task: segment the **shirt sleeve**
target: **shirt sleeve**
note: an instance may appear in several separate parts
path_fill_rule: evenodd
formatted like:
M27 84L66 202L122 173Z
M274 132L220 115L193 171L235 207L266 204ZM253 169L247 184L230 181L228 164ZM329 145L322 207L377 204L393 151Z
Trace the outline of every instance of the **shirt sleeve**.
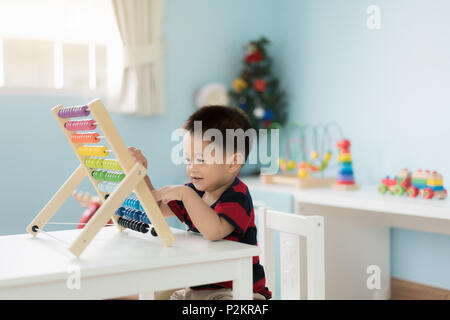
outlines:
M178 218L181 222L185 222L187 213L183 203L182 201L181 201L174 200L167 203L169 207L172 211Z
M245 232L249 225L250 224L252 207L250 199L244 194L239 192L229 192L224 196L214 209L218 216L223 218L233 226L234 226L237 232L241 234Z

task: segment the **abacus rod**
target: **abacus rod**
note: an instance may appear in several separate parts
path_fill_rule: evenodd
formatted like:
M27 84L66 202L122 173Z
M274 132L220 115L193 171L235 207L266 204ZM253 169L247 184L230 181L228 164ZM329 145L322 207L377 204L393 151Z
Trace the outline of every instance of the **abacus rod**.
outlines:
M62 243L67 246L70 244L54 236L42 229L36 226L35 230L37 231L35 232L39 232L44 234Z
M78 223L64 222L47 222L47 225L76 225L85 225L89 223L80 223L82 222ZM105 226L114 226L114 224L105 224Z
M125 199L132 191L140 181L143 181L143 179L147 173L147 169L139 163L137 162L122 181L119 188L114 191L95 213L78 237L72 244L69 249L74 255L79 256L90 242L100 230L115 214L113 213L123 203Z
M74 223L56 222L48 222L47 225L51 224L54 225L86 225L89 223ZM155 232L156 233L152 224L141 221L138 222L145 223L146 223L151 231L151 232L153 236ZM113 226L116 224L106 224L103 226ZM37 230L39 230L43 232L45 232L44 230L40 229L37 226ZM127 219L135 221L139 221L133 219L127 218ZM49 236L54 237L54 236L49 235ZM128 227L127 229L129 229ZM134 231L136 231L135 229Z

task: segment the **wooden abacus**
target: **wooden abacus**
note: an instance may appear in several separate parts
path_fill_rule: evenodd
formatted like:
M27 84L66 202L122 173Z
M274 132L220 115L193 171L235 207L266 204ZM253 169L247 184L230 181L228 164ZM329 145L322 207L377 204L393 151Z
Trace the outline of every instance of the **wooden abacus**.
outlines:
M175 239L150 190L144 179L148 169L133 160L103 104L98 98L84 106L66 107L59 105L51 109L54 115L80 162L77 168L28 226L26 230L34 236L43 228L87 175L103 203L68 249L76 256L80 256L95 236L111 218L119 231L129 228L136 231L147 233L150 221L162 243L166 246L170 246ZM83 145L101 142L100 135L94 132L77 133L77 131L95 130L98 125L111 149L105 146ZM94 119L69 120L72 118L88 116L90 113ZM117 159L104 159L112 151ZM127 197L134 191L135 197Z

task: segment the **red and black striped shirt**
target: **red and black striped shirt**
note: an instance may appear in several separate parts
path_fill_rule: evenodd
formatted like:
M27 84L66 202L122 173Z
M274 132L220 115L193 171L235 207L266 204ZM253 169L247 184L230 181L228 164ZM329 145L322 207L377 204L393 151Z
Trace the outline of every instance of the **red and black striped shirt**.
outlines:
M219 198L211 207L218 215L230 223L236 229L223 239L235 241L257 246L257 229L256 229L253 203L247 186L241 180L236 177L233 183ZM270 300L272 294L265 285L265 275L263 267L259 262L259 256L253 256L253 292L261 294ZM188 226L188 230L199 233L192 221L186 209L181 201L170 201L168 204L173 213L184 223ZM192 287L193 289L232 288L232 281ZM185 184L192 188L201 198L205 192L196 189L192 183Z

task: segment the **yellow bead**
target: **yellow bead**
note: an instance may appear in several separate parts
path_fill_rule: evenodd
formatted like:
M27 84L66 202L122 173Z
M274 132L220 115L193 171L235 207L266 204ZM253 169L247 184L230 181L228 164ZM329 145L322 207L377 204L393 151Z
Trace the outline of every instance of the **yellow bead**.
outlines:
M90 156L103 157L108 155L109 154L108 149L106 146L82 146L77 149L78 154L82 156Z
M318 152L314 150L314 152L313 150L310 154L310 158L315 159L317 159L319 155L318 156Z
M298 177L302 179L306 178L308 174L307 175L307 170L305 169L300 169L298 172Z
M325 156L324 155L324 160L325 162L329 162L331 160L331 156L332 156L331 152L327 152Z
M296 167L296 162L292 160L289 160L287 163L287 167L288 171L291 171L295 169Z

